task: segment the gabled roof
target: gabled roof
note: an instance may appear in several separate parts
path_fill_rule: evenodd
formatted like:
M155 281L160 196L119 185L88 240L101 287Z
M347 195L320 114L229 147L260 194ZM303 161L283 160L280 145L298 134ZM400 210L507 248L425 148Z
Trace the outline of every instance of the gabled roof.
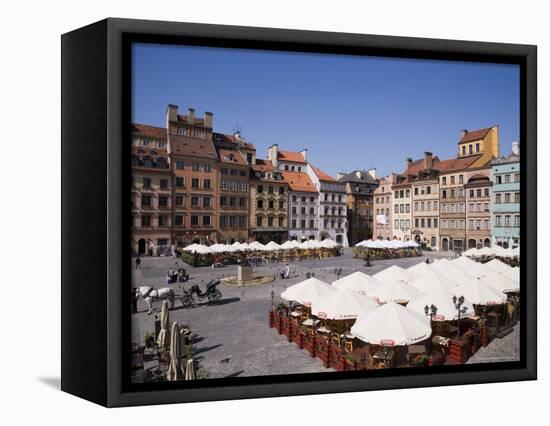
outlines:
M304 192L317 193L315 186L309 177L306 172L299 172L283 171L282 174L285 180L289 185L289 190L297 192Z
M213 142L210 140L187 137L188 136L170 135L172 152L177 155L200 157L204 158L217 159L217 154Z
M213 132L212 137L214 142L217 143L217 142L226 143L232 144L238 147L239 145L238 141L235 137L234 135ZM245 149L255 150L255 146L251 143L241 140L241 147Z
M249 165L238 150L232 150L220 148L218 151L218 156L221 163L230 164L245 165Z
M368 172L360 170L356 170L346 174L338 179L339 182L348 183L362 183L376 185L378 184L378 181L369 174ZM361 176L358 176L358 172L359 174Z
M468 168L480 158L482 157L481 153L480 155L471 156L462 158L454 158L446 160L440 161L436 167L441 173L445 173L463 170Z
M260 171L264 172L273 171L274 169L273 164L268 160L260 159L256 159L256 164L252 165L252 169L256 171Z
M302 164L307 164L303 156L303 155L298 152L288 151L279 150L278 153L278 160L289 162L292 162Z
M135 134L136 133L148 137L159 139L166 139L167 132L165 128L140 124L132 124L131 132Z
M489 132L492 128L483 128L485 129L480 129L472 131L469 131L465 130L465 134L462 137L459 143L462 143L475 141L483 139Z
M332 182L336 182L336 179L326 173L320 169L314 166L311 166L311 167L315 174L320 180L325 181Z

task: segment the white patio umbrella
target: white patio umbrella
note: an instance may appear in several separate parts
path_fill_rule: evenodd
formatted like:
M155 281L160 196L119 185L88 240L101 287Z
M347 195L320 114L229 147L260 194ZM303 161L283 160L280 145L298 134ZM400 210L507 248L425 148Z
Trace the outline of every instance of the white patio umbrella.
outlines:
M515 267L501 274L504 276L518 283L519 283L520 279L520 272L519 267Z
M431 336L431 329L429 318L422 314L410 311L398 304L390 302L359 317L351 329L351 333L361 340L368 343L386 346L397 346L414 344L427 339Z
M505 302L508 297L501 291L496 290L483 282L478 278L473 278L467 283L451 289L450 292L458 297L464 296L464 298L477 305L488 305L501 304Z
M421 245L416 242L412 240L409 241L405 243L405 246L408 247L416 248L420 246Z
M302 249L310 249L314 248L312 243L311 240L306 240L299 244L299 248Z
M491 271L495 272L502 273L509 271L512 267L497 259L492 259L492 260L484 264L484 267Z
M464 252L463 252L462 256L471 256L475 257L476 256L478 252L477 248L473 248L469 249Z
M495 247L499 247L500 246L496 245L493 247L484 247L480 249L477 250L477 256L491 256L495 255Z
M470 275L477 277L486 275L490 271L482 264L474 261L464 256L459 257L450 262L455 266L457 266L465 272Z
M422 293L429 293L438 290L448 290L456 286L456 284L445 277L444 275L436 273L432 271L428 271L428 272L424 274L409 281L409 284Z
M192 252L200 254L209 254L215 252L210 247L202 245L197 245L192 251Z
M360 271L356 271L337 280L332 283L332 286L338 289L346 289L351 290L365 294L365 292L371 289L376 285L380 284L381 282L375 278L368 275Z
M398 302L405 303L419 296L421 292L400 280L394 279L384 281L370 289L365 294L376 299L381 303L393 301Z
M512 253L514 256L515 257L520 256L520 248L519 246L517 247L512 249Z
M157 339L157 343L160 348L168 348L170 340L169 337L169 317L168 300L163 300L162 304L160 316L160 330Z
M331 293L329 293L313 302L311 306L312 314L325 319L340 320L355 319L361 314L371 311L379 306L377 302L371 298L354 291L346 289L339 289Z
M459 267L452 262L447 259L440 259L439 261L435 262L431 265L432 270L435 272L446 275L457 274L457 275L464 274L468 275L472 277L475 275L470 273L463 268Z
M173 322L172 324L170 340L170 362L167 374L168 381L176 381L184 379L184 374L181 363L181 348L180 333L179 326L177 322Z
M381 271L374 275L374 279L375 278L380 281L397 280L408 282L411 278L404 268L394 265L393 265Z
M441 289L424 294L415 299L407 304L407 310L415 312L422 315L425 315L425 306L431 307L433 304L437 309L436 314L433 318L434 321L449 321L458 319L458 312L453 302L453 294L446 290ZM461 308L466 308L466 312L461 313L461 317L465 317L474 313L473 303L465 300Z
M281 246L275 242L273 241L271 241L265 245L263 250L266 251L276 251L281 249Z
M482 277L480 277L479 281L489 286L498 291L507 292L512 292L519 291L520 287L519 282L507 277L501 273L492 271Z
M248 248L251 250L257 251L258 250L262 250L266 247L263 244L257 241L251 242L253 243L248 244Z
M202 246L199 244L194 243L190 245L183 248L183 251L188 251L192 252L196 250L199 246L200 247Z
M320 247L327 248L334 248L338 246L338 243L331 239L326 239L320 242Z
M295 248L291 241L289 240L285 241L280 247L285 250L290 250Z
M294 301L306 306L311 306L313 302L330 293L336 291L336 289L330 285L314 277L313 277L293 285L289 287L281 294L281 298L288 301Z
M429 265L423 261L406 269L407 274L412 278L422 277L421 276L427 273L432 272L430 265Z
M513 255L511 251L511 249L506 249L500 246L496 245L497 246L492 247L493 253L493 255L500 257L504 257L505 258L509 257L513 257Z
M368 248L370 246L371 242L370 240L364 240L354 245L357 247L363 247Z

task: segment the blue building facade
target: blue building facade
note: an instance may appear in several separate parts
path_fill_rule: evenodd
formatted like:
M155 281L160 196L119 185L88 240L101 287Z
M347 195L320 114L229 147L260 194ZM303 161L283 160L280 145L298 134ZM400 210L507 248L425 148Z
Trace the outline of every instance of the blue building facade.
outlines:
M519 246L520 240L520 165L519 144L514 141L511 154L505 157L501 157L492 161L491 166L491 179L493 183L493 190L491 200L492 208L493 244L497 244L505 248Z

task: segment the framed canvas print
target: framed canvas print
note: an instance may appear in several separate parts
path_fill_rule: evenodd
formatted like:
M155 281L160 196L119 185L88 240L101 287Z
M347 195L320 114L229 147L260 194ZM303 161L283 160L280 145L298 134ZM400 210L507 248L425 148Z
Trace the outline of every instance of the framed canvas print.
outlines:
M107 19L62 36L62 390L106 406L121 406L524 380L536 379L536 46L115 19Z

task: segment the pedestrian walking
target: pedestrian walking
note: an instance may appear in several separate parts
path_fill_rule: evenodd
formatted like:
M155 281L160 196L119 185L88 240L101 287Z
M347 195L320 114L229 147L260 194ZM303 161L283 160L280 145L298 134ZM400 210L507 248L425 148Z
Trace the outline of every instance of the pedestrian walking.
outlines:
M426 258L426 262L425 260L426 264L429 264L430 263L429 258Z
M141 259L139 255L138 255L135 260L135 263L136 269L140 269L141 267Z

